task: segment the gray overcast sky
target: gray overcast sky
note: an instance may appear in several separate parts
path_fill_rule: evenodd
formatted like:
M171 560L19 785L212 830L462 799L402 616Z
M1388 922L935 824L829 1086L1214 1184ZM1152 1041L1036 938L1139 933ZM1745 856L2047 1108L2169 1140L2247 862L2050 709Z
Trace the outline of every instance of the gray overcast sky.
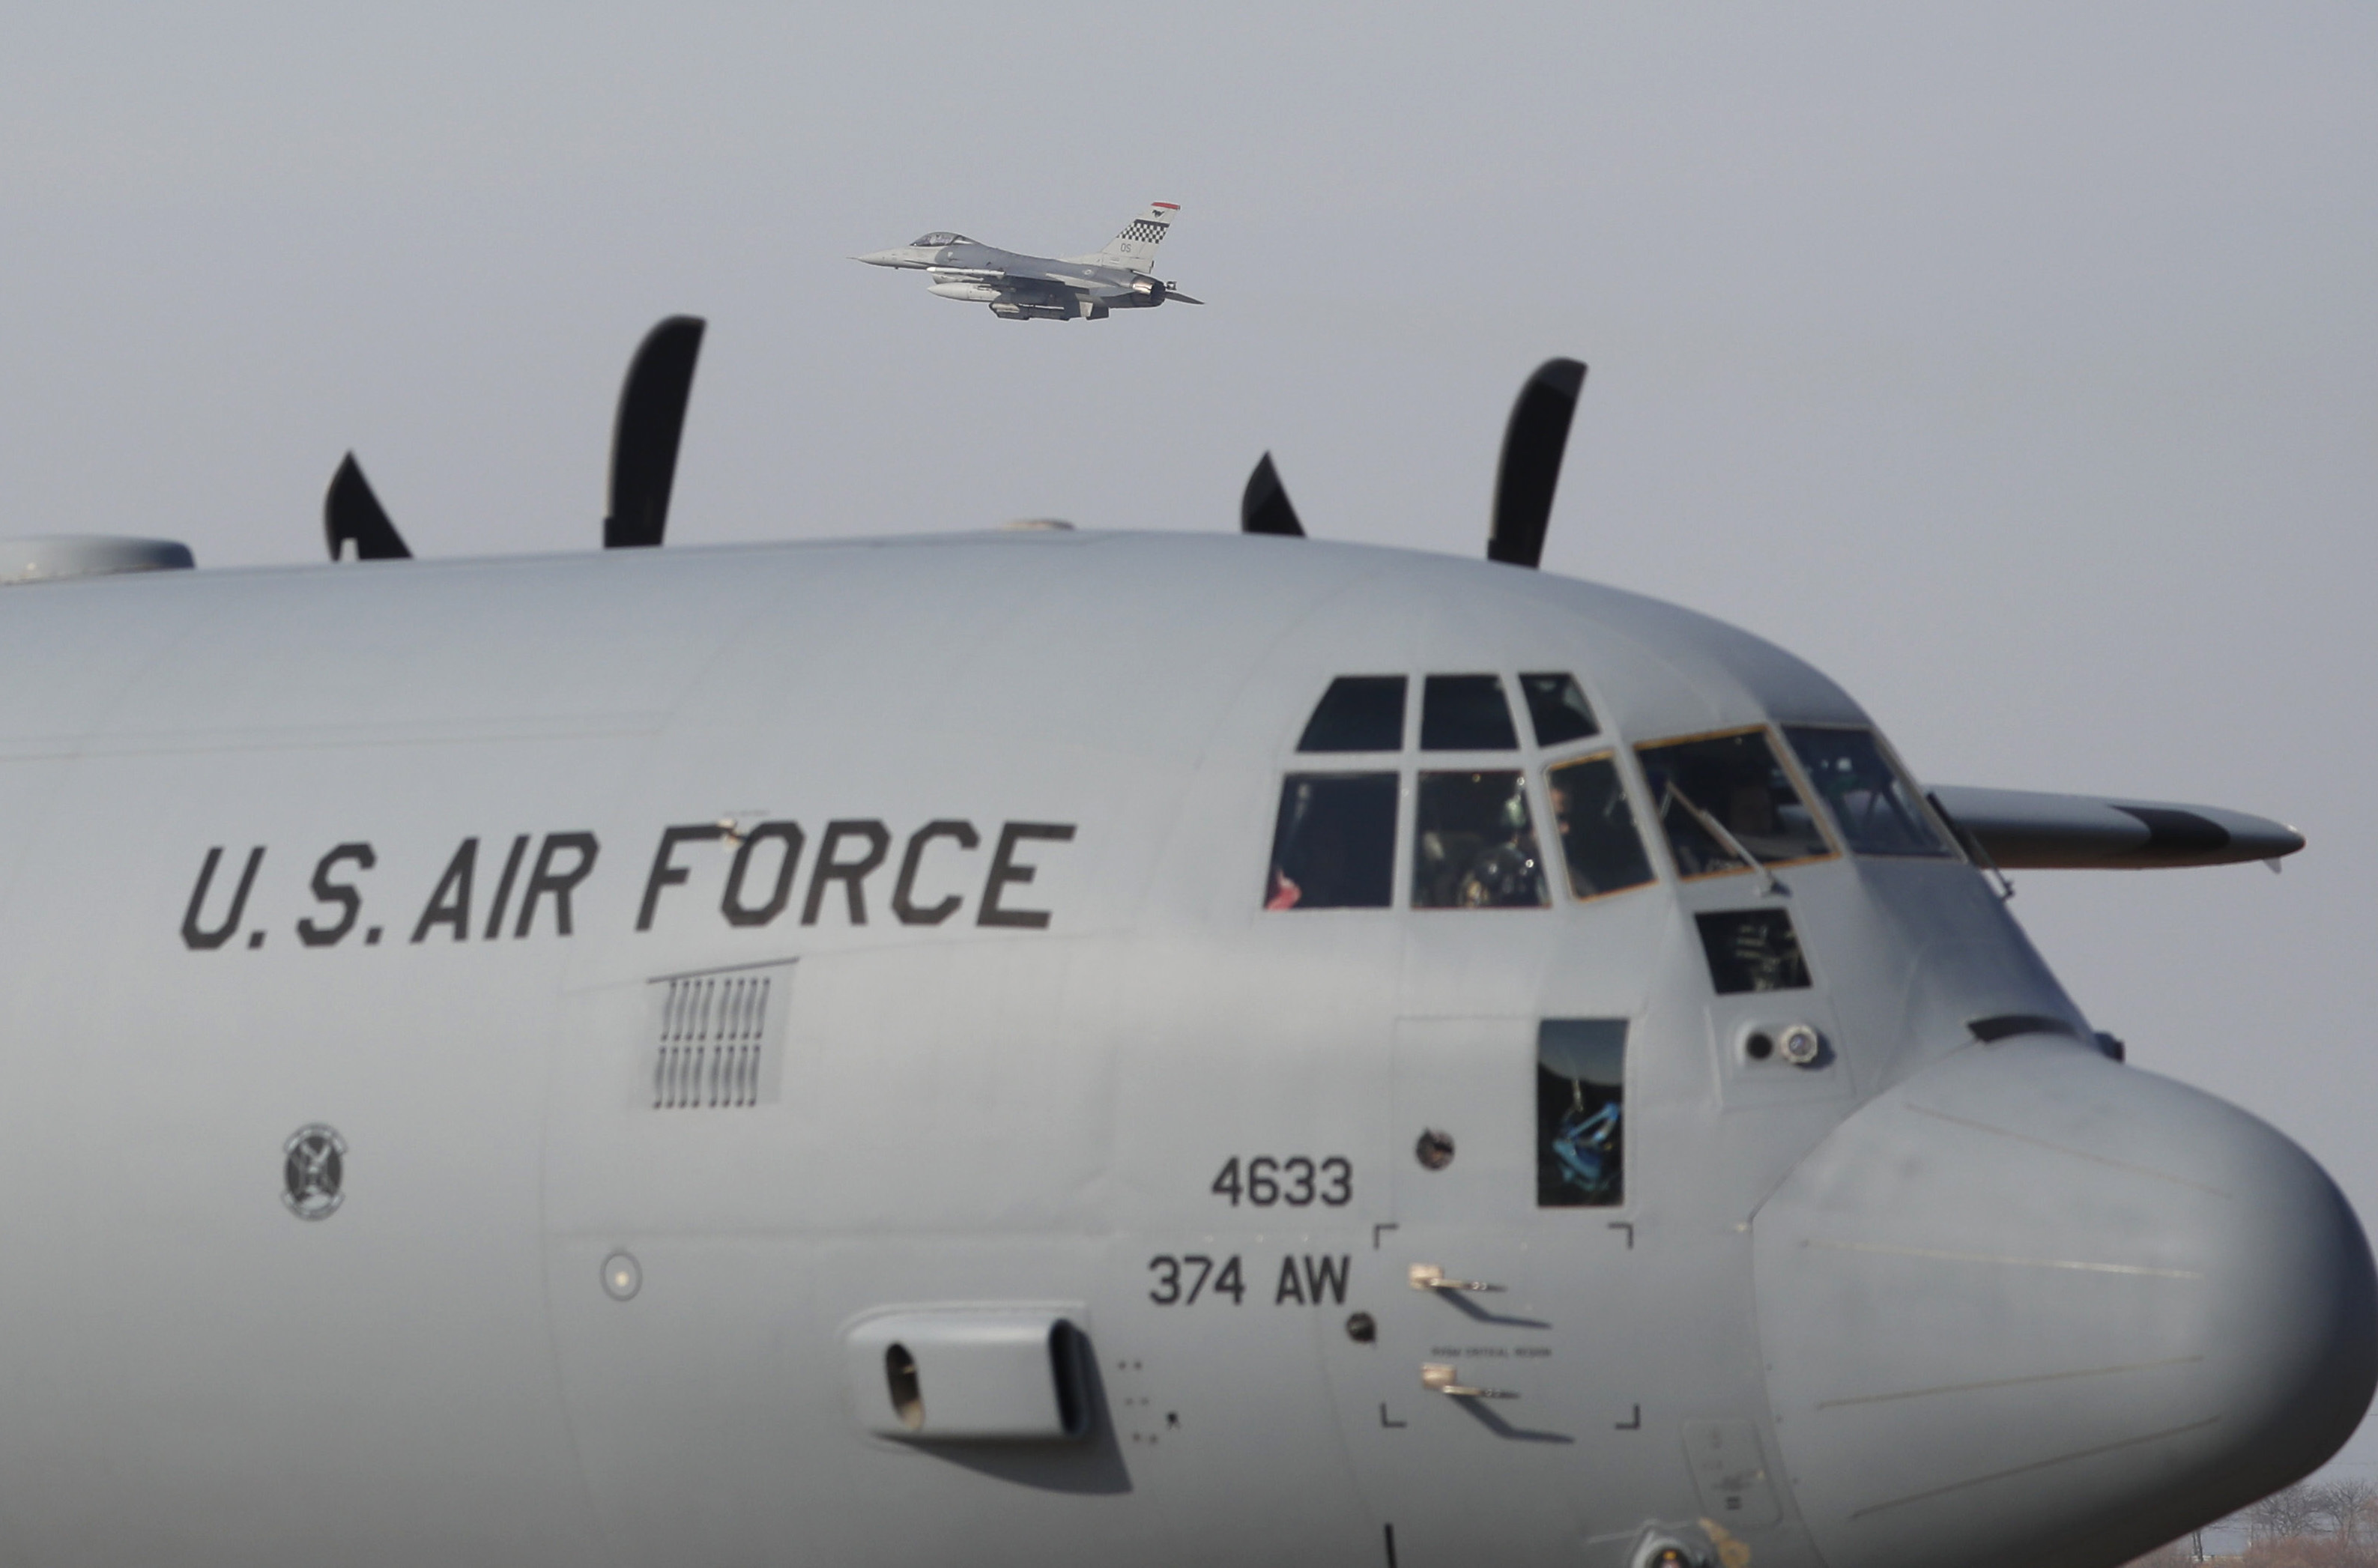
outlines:
M2287 871L2026 875L2013 907L2082 1003L2143 1062L2246 1104L2306 1143L2378 1223L2372 980L2378 973L2373 498L2378 488L2378 10L2365 6L1120 6L1012 3L869 6L19 6L0 58L0 528L163 533L215 565L317 559L321 489L351 445L420 554L589 548L597 541L611 401L632 343L663 313L710 317L670 526L679 542L939 530L1050 514L1094 526L1228 530L1247 467L1268 446L1315 533L1453 552L1479 549L1499 425L1521 376L1555 352L1592 365L1545 565L1685 602L1779 640L1849 686L1931 781L2118 792L2230 805L2293 820L2312 841ZM943 226L1027 250L1093 250L1151 197L1183 206L1159 269L1210 303L1088 324L1007 324L846 258ZM2344 1460L2378 1467L2369 1428Z

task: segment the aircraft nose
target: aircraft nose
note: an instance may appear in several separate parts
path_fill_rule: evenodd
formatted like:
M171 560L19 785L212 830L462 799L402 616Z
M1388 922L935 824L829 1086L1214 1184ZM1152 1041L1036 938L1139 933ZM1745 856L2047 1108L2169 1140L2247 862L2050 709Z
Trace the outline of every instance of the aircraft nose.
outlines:
M2120 1562L2264 1495L2321 1464L2352 1433L2378 1380L2378 1285L2362 1229L2335 1185L2303 1151L2247 1113L2178 1083L2116 1064L2070 1041L2032 1035L1955 1052L1858 1109L1803 1162L1754 1218L1756 1301L1782 1469L1829 1568L1892 1568L1914 1560L1946 1568L2019 1561L2038 1568Z
M851 258L871 265L889 267L900 266L907 257L904 250L881 250L857 256Z

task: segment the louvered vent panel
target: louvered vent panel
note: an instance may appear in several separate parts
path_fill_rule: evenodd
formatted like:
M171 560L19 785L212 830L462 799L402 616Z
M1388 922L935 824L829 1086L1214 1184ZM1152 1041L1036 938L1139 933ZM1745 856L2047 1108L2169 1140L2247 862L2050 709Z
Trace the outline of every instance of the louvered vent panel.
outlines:
M751 1107L775 1098L779 1080L782 1026L791 976L790 964L667 976L653 981L657 1035L649 1060L647 1104L655 1110L727 1110Z

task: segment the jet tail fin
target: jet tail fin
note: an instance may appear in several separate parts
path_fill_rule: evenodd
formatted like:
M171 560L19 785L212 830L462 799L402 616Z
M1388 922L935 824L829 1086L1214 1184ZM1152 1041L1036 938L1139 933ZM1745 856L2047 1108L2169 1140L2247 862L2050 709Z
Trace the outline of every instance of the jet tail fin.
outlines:
M1152 272L1156 251L1178 209L1175 203L1153 202L1098 254L1064 258L1075 262L1123 269L1143 273Z

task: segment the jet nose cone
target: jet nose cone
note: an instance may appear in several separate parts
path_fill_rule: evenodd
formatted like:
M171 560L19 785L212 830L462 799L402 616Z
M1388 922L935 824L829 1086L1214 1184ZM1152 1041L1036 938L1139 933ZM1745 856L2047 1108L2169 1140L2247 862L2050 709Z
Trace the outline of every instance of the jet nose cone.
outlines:
M2035 1568L2118 1562L2174 1538L2316 1467L2352 1433L2378 1381L2378 1283L2359 1222L2323 1170L2280 1134L2233 1107L2061 1041L2035 1036L1959 1051L1860 1108L1809 1155L1754 1219L1756 1297L1777 1437L1795 1496L1830 1568L1893 1568L1914 1560L1946 1568L2022 1561Z
M905 249L880 250L880 251L859 255L851 258L867 264L886 267L897 267L910 263L909 253Z

